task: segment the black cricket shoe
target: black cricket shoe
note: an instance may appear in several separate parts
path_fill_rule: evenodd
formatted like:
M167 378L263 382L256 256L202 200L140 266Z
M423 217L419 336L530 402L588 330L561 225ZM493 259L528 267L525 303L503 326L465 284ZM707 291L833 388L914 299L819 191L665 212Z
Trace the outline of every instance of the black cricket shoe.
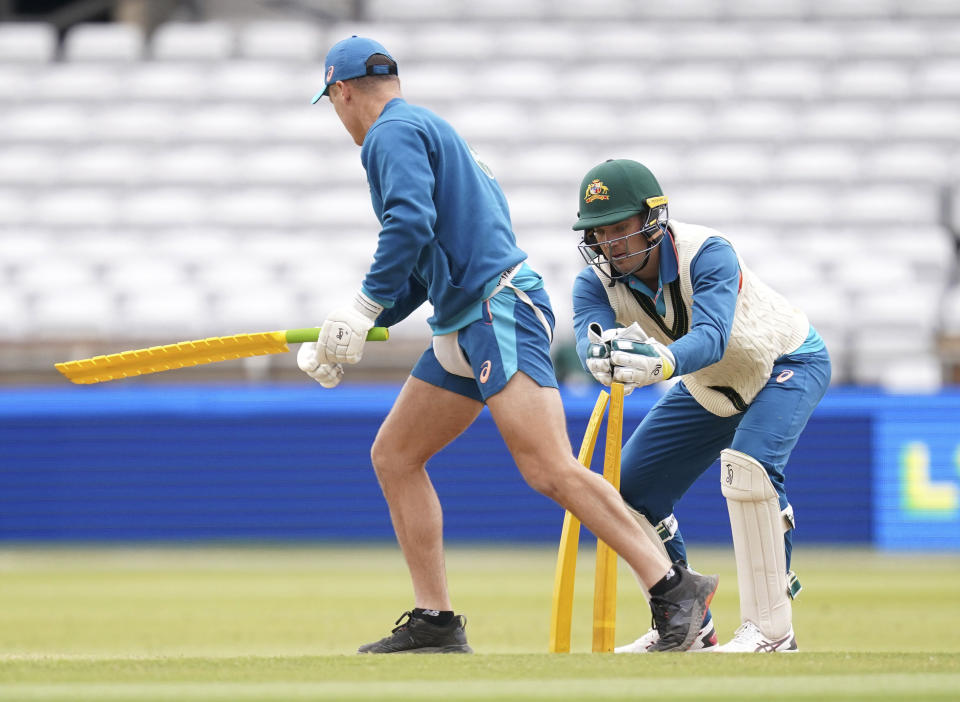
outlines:
M719 579L717 575L703 575L687 570L683 575L681 582L661 596L651 596L650 603L656 629L659 633L659 640L650 647L649 651L688 651L696 638L706 612L717 588Z
M390 635L376 642L363 645L358 650L358 654L419 653L473 653L465 635L466 618L462 615L456 615L448 625L435 625L421 618L413 616L413 612L407 611L395 622L396 626Z

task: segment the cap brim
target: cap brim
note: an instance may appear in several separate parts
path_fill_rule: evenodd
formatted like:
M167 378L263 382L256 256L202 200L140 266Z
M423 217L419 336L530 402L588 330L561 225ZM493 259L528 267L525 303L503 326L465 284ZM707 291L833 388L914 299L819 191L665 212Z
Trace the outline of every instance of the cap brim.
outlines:
M572 229L576 231L590 229L617 223L641 212L641 210L631 209L621 211L608 213L601 216L591 217L580 217L577 222L573 225Z
M317 93L312 99L311 104L315 104L327 94L329 86L325 86L324 89Z

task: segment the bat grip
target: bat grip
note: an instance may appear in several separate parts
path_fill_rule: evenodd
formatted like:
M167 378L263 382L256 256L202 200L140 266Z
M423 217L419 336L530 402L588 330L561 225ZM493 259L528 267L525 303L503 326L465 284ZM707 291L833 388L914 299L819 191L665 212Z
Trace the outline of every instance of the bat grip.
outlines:
M317 341L320 329L318 326L311 328L306 328L285 330L286 343L299 343L313 341ZM368 333L366 337L368 341L386 341L389 337L389 330L385 327L373 327Z

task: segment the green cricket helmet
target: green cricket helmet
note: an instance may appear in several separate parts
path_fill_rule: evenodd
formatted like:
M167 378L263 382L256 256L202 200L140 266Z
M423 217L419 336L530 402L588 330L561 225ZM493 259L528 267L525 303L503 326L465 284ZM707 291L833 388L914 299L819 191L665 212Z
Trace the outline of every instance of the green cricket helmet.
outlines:
M580 187L578 219L572 229L585 232L578 248L585 260L598 268L611 283L630 275L645 265L652 251L660 244L667 229L668 218L667 199L652 172L639 162L627 159L611 159L592 168L583 179ZM642 250L618 260L608 262L594 235L594 229L614 224L636 215L642 216L640 229L621 238L643 235L647 240L648 246ZM641 254L645 254L642 259L636 260Z

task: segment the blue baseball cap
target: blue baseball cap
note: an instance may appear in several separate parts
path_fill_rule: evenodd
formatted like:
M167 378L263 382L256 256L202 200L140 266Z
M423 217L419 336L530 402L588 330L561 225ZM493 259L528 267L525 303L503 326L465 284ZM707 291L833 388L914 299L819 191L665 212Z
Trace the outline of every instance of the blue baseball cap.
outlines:
M394 59L380 43L374 40L354 35L335 44L327 54L325 62L325 87L312 98L313 105L327 94L330 85L339 81L343 81L368 75L384 75L397 72L395 67L384 65L367 66L367 62L372 55L381 54L394 61Z

